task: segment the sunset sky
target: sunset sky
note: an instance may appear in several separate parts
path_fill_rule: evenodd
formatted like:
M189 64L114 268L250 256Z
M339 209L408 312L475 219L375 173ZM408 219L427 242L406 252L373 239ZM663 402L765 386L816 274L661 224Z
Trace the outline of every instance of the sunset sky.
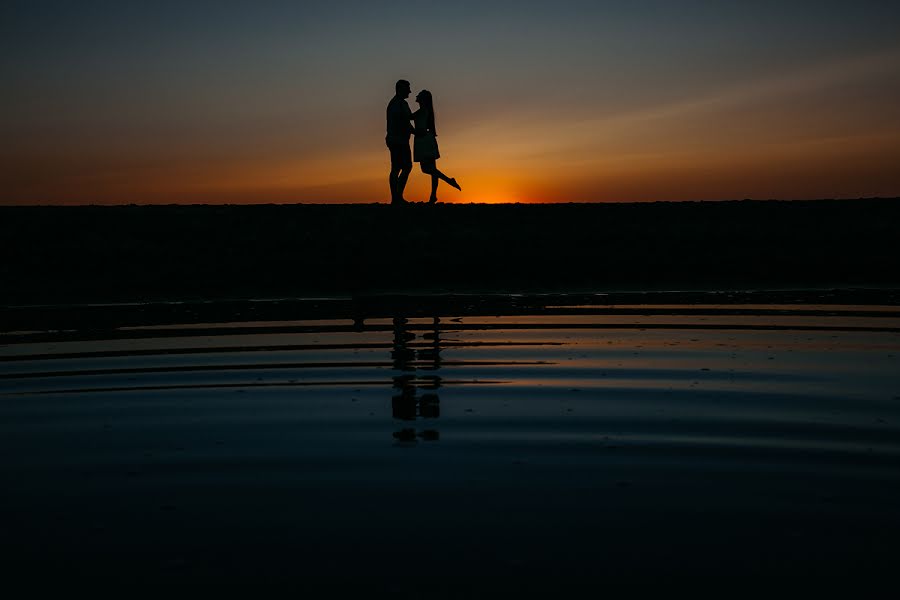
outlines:
M701 0L380 2L376 1L59 2L6 0L0 20L0 204L351 202L387 202L389 156L384 144L385 108L398 78L410 79L414 92L424 88L433 91L442 157L437 166L460 181L464 192L441 188L440 199L452 202L564 202L900 196L900 1ZM428 181L416 166L406 195L410 200L426 200Z

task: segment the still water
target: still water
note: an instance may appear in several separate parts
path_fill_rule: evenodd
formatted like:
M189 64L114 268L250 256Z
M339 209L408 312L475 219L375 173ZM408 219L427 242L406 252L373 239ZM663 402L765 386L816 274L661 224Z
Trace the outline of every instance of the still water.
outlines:
M900 519L900 306L664 305L549 307L537 314L321 319L132 325L110 329L6 332L0 347L0 466L6 566L13 572L66 573L70 577L136 581L361 583L373 594L477 596L522 586L586 586L742 577L786 578L802 581L885 577L893 567Z

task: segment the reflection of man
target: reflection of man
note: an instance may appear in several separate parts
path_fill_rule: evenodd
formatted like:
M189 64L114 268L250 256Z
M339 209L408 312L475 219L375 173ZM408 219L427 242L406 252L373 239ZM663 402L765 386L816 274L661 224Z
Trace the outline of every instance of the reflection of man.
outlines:
M398 80L395 87L396 93L387 106L387 127L386 144L390 151L391 161L390 184L392 204L405 204L403 194L412 166L412 157L409 143L410 135L414 132L411 124L412 114L406 99L411 95L410 83L405 80Z
M433 339L432 348L414 349L411 344L417 337L409 328L407 318L395 317L393 321L393 346L391 354L394 369L402 372L393 377L393 386L396 393L392 397L392 418L410 422L420 417L424 419L435 419L440 417L440 404L437 391L441 386L441 377L437 374L419 376L419 368L436 371L440 368L440 318L434 317L434 333L424 335ZM427 441L435 441L440 439L440 433L434 429L426 429L420 432L413 427L407 427L393 433L393 437L403 444L416 443L418 438ZM432 392L419 394L420 389L432 390ZM427 366L419 364L431 362L433 366Z

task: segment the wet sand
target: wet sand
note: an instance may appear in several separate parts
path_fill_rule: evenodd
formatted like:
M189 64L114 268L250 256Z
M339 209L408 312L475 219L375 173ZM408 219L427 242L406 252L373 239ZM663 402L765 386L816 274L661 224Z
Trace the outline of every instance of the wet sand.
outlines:
M689 289L753 289L835 287L900 287L900 199L791 202L763 201L627 204L497 205L339 205L0 207L0 281L0 305L163 300L339 296L376 293L547 292Z
M892 579L900 520L900 305L891 291L861 292L678 295L428 298L118 306L6 311L0 350L0 440L5 571L29 577L133 586L148 583L277 583L395 597L496 597L679 584L705 586L795 583L808 590L846 583L861 589Z

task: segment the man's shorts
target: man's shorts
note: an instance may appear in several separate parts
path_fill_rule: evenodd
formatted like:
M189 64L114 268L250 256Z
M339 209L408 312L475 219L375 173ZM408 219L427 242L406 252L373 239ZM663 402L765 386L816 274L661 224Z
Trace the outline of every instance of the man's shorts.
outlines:
M393 144L387 145L390 151L392 171L400 169L411 170L412 168L412 156L409 144Z

